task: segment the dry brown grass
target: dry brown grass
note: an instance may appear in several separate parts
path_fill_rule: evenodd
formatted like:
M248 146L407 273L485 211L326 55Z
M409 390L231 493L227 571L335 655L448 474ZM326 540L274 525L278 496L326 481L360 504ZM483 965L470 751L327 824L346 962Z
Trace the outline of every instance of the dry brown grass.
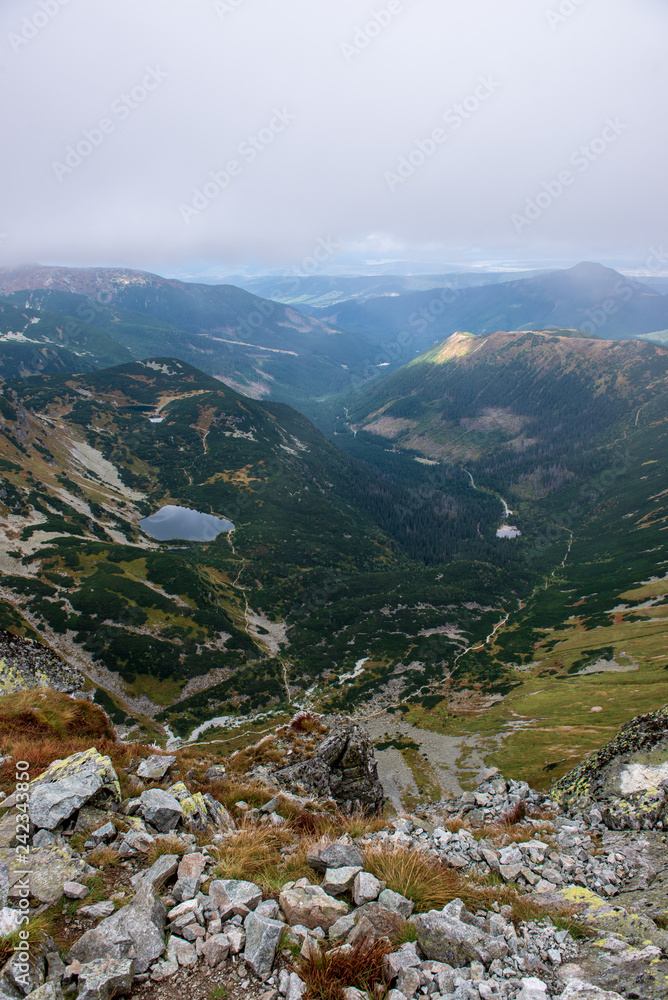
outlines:
M208 789L212 796L219 801L232 813L238 815L240 811L236 809L236 801L244 801L252 808L259 808L273 797L271 792L259 782L253 781L244 781L234 777L212 782L208 785Z
M293 807L290 823L291 828L297 833L310 835L317 839L325 838L335 840L347 834L353 839L377 832L385 828L386 822L381 816L368 816L363 813L356 813L349 815L336 811L330 813ZM293 804L287 802L288 809L279 808L280 813L287 817L291 814L289 807Z
M122 859L118 851L113 848L106 846L100 846L89 853L86 857L87 862L96 868L101 869L105 869L118 867Z
M297 713L291 720L288 728L295 732L301 732L309 734L315 732L319 734L323 734L328 731L328 727L324 723L322 717L305 709Z
M474 883L440 861L415 850L398 847L391 850L374 848L365 853L365 868L379 879L386 882L388 888L405 896L414 901L416 912L425 912L431 909L441 909L452 900L459 897L468 905L467 900L473 902L471 888Z
M277 747L275 734L267 735L257 743L236 751L225 762L227 769L240 780L247 773L260 764L271 763L282 763L285 759L285 751Z
M101 753L109 755L117 768L125 766L133 756L146 756L151 750L143 745L119 743L116 739L113 730L104 712L96 705L84 699L73 699L64 694L46 688L0 696L0 750L12 758L0 767L0 788L5 791L13 790L16 760L28 760L32 779L40 775L54 760L64 758L93 746Z
M494 905L508 905L511 909L510 919L517 925L524 921L539 920L548 915L562 927L582 933L582 926L578 924L572 912L568 910L558 911L548 910L534 902L529 895L524 895L507 885L494 882L491 876L486 880L457 871L438 859L411 849L397 847L392 850L372 849L365 853L366 870L387 883L388 888L413 900L416 912L425 912L431 909L441 909L454 899L458 898L473 912L480 908L488 910Z
M338 948L329 949L321 946L306 957L300 956L293 962L293 969L307 985L305 1000L341 1000L345 987L354 987L371 995L378 995L378 986L384 992L388 982L383 962L385 956L393 949L388 942L377 942L370 946L362 943L348 951Z
M498 842L501 846L505 846L511 843L521 843L531 841L536 835L536 831L533 827L521 824L514 826L510 826L500 823L498 824L487 824L481 827L473 828L471 831L473 837L477 840L485 839L494 842Z
M470 824L466 823L461 817L455 817L448 820L445 824L445 828L452 833L456 833L464 829L470 830Z
M164 836L156 837L155 842L151 844L146 852L146 860L150 866L160 857L168 854L182 856L186 853L187 849L185 844L175 835L166 835Z
M216 877L254 880L269 894L276 893L286 882L305 877L310 878L314 875L306 860L307 851L313 838L302 838L295 841L294 832L285 827L277 828L245 823L231 836L226 838L218 850L218 861L214 870Z
M448 820L445 824L445 828L452 833L456 833L462 830L466 830L477 840L485 839L505 844L526 842L537 836L539 832L529 823L522 822L526 816L524 803L519 802L516 807L502 814L497 821L479 826L473 826L464 817L455 817Z

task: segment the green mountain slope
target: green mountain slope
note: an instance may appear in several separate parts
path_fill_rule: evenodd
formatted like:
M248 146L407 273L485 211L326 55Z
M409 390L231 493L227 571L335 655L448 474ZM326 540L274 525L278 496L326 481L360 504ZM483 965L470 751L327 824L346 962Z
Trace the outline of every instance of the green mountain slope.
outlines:
M548 332L498 332L484 337L457 333L349 402L350 422L357 427L415 449L432 459L478 460L484 455L490 456L486 471L494 464L509 465L521 475L534 461L549 456L555 462L561 455L581 456L586 465L594 440L599 444L618 432L618 421L629 417L637 408L665 390L668 351L660 346L638 341L609 341Z
M7 378L20 377L44 372L89 371L101 366L123 362L134 357L129 350L104 331L79 320L74 322L69 314L21 307L0 299L0 377Z
M541 584L500 625L485 645L476 647L458 658L453 680L474 687L491 676L506 678L507 696L482 716L452 723L451 679L431 706L412 709L407 718L418 725L476 740L492 754L490 760L543 785L570 765L572 759L593 748L633 710L643 711L665 704L668 679L668 543L668 349L641 341L616 342L555 336L545 333L509 332L481 338L458 333L349 403L350 425L357 433L338 436L354 454L374 460L389 444L409 455L462 463L481 492L503 498L511 512L503 522L519 527L521 535L504 542L517 550L526 566L544 573Z
M0 499L4 516L0 539L4 627L37 631L133 711L153 713L163 705L173 728L181 733L207 718L299 703L308 689L317 703L343 708L384 693L388 704L441 678L458 649L485 636L502 611L516 605L538 574L493 554L504 547L494 536L499 503L472 490L460 470L446 470L439 479L424 479L425 490L420 496L394 478L382 476L345 455L298 413L281 403L261 403L245 398L183 362L162 358L81 375L39 377L5 384L0 399ZM183 505L232 519L237 530L210 543L154 542L138 528L138 519L165 504ZM423 523L453 551L447 561L423 557L410 536Z

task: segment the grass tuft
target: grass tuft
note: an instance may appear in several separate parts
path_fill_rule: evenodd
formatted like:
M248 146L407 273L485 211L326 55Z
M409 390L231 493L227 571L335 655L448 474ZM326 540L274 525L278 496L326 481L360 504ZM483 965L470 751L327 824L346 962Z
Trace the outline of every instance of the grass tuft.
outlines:
M509 828L511 828L520 823L526 818L526 805L524 801L520 800L508 808L501 816L501 824Z
M216 877L251 880L257 882L268 895L279 891L283 884L304 877L311 877L312 872L307 863L306 856L310 838L303 838L298 841L294 851L295 841L293 832L286 828L275 828L247 823L225 840L218 850L218 862L214 870Z
M439 860L411 849L397 847L392 850L372 849L365 853L365 869L387 883L388 888L413 900L417 913L440 909L458 897L472 913L481 908L489 910L493 904L510 906L510 919L517 926L523 922L538 921L548 917L561 929L567 930L575 937L590 937L590 929L576 918L572 908L549 909L533 901L530 895L521 893L501 881L497 873L490 873L485 880L462 873Z
M351 949L338 947L329 949L322 946L310 952L306 957L300 956L293 964L293 969L307 985L305 1000L342 1000L344 988L354 987L371 995L378 995L378 986L382 991L387 987L388 982L383 959L393 948L388 942L377 942L370 946L361 943Z
M115 868L119 866L121 861L121 857L119 852L113 848L106 846L100 846L89 853L86 857L86 861L93 866L99 869Z
M151 844L146 852L146 858L149 865L152 865L159 857L169 854L183 856L187 851L187 846L174 834L156 837L155 842Z
M441 909L454 898L460 898L468 905L467 899L461 894L465 892L469 902L474 900L471 891L472 882L459 875L456 870L433 858L414 850L398 847L391 850L373 849L365 853L365 869L386 883L388 888L405 896L414 902L416 912L425 912L431 909Z
M47 937L53 933L53 916L50 912L38 915L32 916L27 924L23 924L20 930L9 936L0 938L0 966L1 968L17 949L20 943L24 949L27 940L29 954L35 956ZM28 939L23 939L19 937L20 932L24 934L27 930Z
M297 713L292 719L289 724L289 728L295 733L300 732L308 734L314 732L323 732L328 729L324 724L321 716L315 714L307 710L304 710Z

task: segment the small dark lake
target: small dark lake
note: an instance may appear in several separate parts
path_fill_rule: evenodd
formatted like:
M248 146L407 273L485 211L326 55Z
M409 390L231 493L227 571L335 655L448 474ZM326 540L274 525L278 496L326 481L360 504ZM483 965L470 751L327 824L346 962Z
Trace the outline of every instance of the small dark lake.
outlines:
M197 511L189 508L173 505L166 505L154 514L140 520L139 524L143 531L155 539L164 541L178 539L207 542L213 540L220 534L226 531L234 530L234 524L229 520Z

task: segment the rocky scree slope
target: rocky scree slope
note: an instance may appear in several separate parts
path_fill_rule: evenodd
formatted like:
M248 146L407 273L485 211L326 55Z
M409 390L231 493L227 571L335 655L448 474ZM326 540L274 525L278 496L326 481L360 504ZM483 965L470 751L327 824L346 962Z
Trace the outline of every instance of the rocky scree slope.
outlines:
M32 960L26 973L12 949L21 914L17 827L21 798L15 793L4 799L0 827L0 996L5 1000L60 1000L64 996L100 1000L123 994L152 998L180 994L245 996L267 1000L319 997L456 1000L668 997L668 913L665 899L626 904L635 889L650 885L666 867L666 792L662 813L643 814L643 834L611 830L594 797L585 808L567 809L524 784L495 775L458 799L430 805L414 816L345 818L332 800L281 791L277 782L249 781L238 769L240 761L214 762L195 747L171 756L136 745L100 753L94 746L50 763L30 784L30 903L33 928ZM297 754L303 733L330 744L337 733L316 733L315 719L300 716L280 736L287 743L291 730ZM662 747L666 714L657 714L656 747ZM351 724L341 723L347 740L364 740Z

